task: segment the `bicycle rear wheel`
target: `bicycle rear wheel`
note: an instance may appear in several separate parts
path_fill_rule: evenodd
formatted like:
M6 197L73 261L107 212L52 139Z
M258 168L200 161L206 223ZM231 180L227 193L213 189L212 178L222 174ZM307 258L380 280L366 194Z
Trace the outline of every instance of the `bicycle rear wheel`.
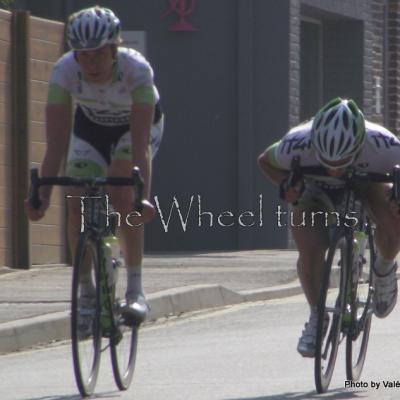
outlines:
M323 276L318 309L318 317L314 371L316 388L319 393L323 393L328 389L332 376L336 360L339 343L342 339L341 327L345 301L346 269L348 264L347 245L346 238L337 236L333 241L328 251L324 266ZM326 321L329 317L329 323Z
M369 250L364 253L361 260L356 260L357 264L355 266L356 270L353 276L351 292L351 313L352 319L351 324L351 328L347 335L346 348L346 376L348 380L357 381L360 377L365 360L369 338L372 316L372 291L374 274L372 268L376 258L375 246L372 231L368 235Z
M110 338L111 352L111 360L115 382L120 390L127 390L131 383L134 371L136 359L139 326L126 326L121 314L121 310L126 300L120 300L125 298L125 286L122 284L117 284L115 288L115 297L113 310L114 318L114 332ZM117 274L122 275L122 272L126 273L126 268L125 268ZM120 279L120 281L126 282L125 276L124 279Z
M77 247L74 265L73 274L71 308L71 332L73 361L75 377L78 388L82 396L90 396L93 392L97 380L99 369L101 350L101 341L102 337L100 321L100 310L99 301L100 297L99 270L99 261L96 243L86 235L81 235ZM82 271L86 270L86 289L83 293L82 286ZM89 292L87 288L88 284L91 289Z

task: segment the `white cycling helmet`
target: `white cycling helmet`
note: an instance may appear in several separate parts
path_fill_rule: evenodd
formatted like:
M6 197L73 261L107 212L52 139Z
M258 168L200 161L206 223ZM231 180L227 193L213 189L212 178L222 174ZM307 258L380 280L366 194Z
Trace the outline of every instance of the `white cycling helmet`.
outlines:
M121 42L120 33L120 21L110 9L97 6L82 10L73 14L70 16L66 32L68 45L74 50L94 50L108 44L117 44Z
M316 115L313 121L312 127L311 140L312 145L315 150L318 161L325 166L331 168L339 162L340 168L350 165L364 142L366 129L365 128L365 120L363 114L354 101L340 98L336 98L323 107ZM341 159L345 161L343 164L340 163Z

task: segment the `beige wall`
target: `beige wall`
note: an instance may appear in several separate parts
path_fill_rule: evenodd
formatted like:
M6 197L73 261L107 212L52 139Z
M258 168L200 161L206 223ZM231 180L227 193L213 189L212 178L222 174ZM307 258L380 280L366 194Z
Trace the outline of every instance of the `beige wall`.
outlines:
M29 69L30 83L29 87L30 95L30 149L30 166L39 166L43 158L45 147L45 110L48 82L53 64L63 52L64 34L64 24L32 17L29 21L30 42L30 62ZM10 172L13 165L17 165L18 160L12 160L11 153L10 132L11 114L10 70L11 44L11 14L5 11L0 10L0 265L10 265L12 240L11 235L11 186ZM55 189L51 206L45 218L39 222L30 224L31 252L31 264L65 263L64 216L63 198L60 189Z
M45 109L48 84L53 64L63 52L64 25L56 22L30 17L30 55L31 59L30 68L30 121L31 137L30 154L32 166L37 166L42 162L45 150ZM63 197L59 188L53 190L52 203L44 219L37 223L31 223L32 264L60 263L65 261L65 247L63 223L64 217Z

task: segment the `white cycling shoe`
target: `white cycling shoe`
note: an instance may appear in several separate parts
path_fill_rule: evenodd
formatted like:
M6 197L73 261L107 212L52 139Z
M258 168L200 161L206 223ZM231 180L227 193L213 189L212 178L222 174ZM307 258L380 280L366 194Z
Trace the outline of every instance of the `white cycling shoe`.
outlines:
M133 295L127 294L126 299L126 304L122 307L122 311L121 313L124 319L126 324L130 326L135 325L139 325L144 322L147 318L150 311L150 307L144 296L140 294L138 295Z
M318 314L316 311L312 311L310 315L309 321L305 323L305 326L301 336L298 342L297 351L304 357L312 358L315 357L316 343L317 328L318 320ZM325 313L324 326L324 335L325 335L329 325L329 315Z
M387 274L382 275L375 271L375 290L373 298L373 310L376 317L380 318L384 318L390 314L396 304L398 292L398 287L396 274L397 268L397 264L396 262Z

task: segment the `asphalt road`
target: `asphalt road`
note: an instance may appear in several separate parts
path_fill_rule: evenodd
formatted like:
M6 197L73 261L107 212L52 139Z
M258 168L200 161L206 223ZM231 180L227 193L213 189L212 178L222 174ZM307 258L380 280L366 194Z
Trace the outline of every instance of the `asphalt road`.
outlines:
M302 400L318 398L337 399L400 399L400 387L383 388L384 382L400 380L400 361L398 357L400 318L397 310L385 320L373 320L371 340L362 379L364 387L356 389L345 388L344 345L340 352L330 391L323 396L316 396L313 377L313 361L301 358L296 352L297 341L307 314L307 308L301 295L281 300L242 304L228 308L184 316L150 325L142 330L135 377L131 388L126 392L118 392L113 381L108 354L104 354L95 398L106 399L165 400L254 400L291 399ZM69 342L0 357L0 400L68 400L79 399L74 380ZM371 382L380 383L379 389L371 388Z

